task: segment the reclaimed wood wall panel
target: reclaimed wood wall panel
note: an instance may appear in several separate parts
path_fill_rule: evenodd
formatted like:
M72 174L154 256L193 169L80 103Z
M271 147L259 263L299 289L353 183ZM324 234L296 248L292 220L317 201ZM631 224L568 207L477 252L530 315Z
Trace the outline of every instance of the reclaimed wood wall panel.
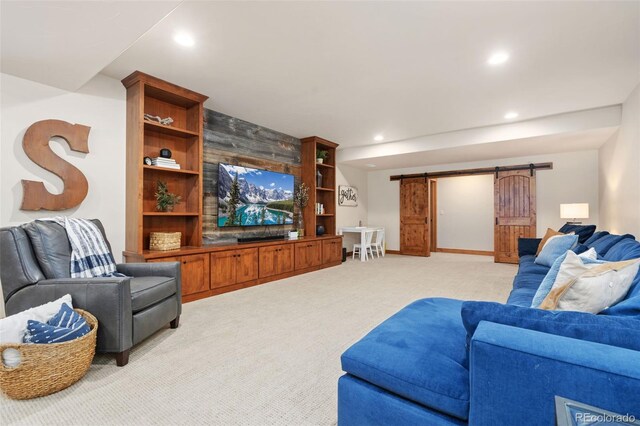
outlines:
M299 139L270 129L205 108L203 172L204 197L203 226L203 244L209 244L216 241L233 239L240 237L281 234L290 229L291 225L283 226L218 228L217 223L218 210L217 199L218 166L220 162L292 174L294 175L296 184L301 180L301 143Z

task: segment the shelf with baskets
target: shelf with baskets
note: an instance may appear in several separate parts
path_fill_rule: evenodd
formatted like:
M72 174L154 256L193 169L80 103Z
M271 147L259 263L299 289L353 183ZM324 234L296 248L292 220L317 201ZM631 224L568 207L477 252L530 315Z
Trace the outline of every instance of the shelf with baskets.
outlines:
M121 81L127 90L127 154L126 235L125 250L130 253L141 253L149 248L150 232L181 233L181 246L200 246L202 231L202 186L203 118L205 96L146 74L136 71ZM172 211L157 211L156 193L160 182L166 185L167 191L180 197L180 201L174 205ZM179 169L144 164L144 157L157 158L163 148L171 151L171 159L180 165ZM145 114L165 119L170 117L172 121L167 125L144 119Z
M336 223L335 219L336 207L336 172L335 168L336 150L338 144L315 136L302 139L302 180L310 189L309 202L303 213L305 226L305 235L314 236L318 225L323 226L325 235L336 235ZM316 159L318 150L326 151L326 158L319 164ZM324 211L320 214L316 210L316 203L322 204ZM321 179L321 185L318 184Z

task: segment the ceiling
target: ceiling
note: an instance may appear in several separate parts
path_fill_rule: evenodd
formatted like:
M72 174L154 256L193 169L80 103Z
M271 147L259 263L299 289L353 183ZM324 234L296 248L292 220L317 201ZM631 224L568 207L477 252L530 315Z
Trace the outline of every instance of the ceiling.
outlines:
M622 103L640 79L640 2L213 2L195 1L173 2L51 2L37 3L25 1L9 6L2 1L2 71L60 87L83 85L98 71L119 80L137 69L210 96L206 107L298 137L318 135L340 143L342 149L372 144L374 135L384 134L384 142L399 141L426 135L504 123L505 112L518 110L520 120ZM502 66L490 67L486 62L489 55L499 49L509 52L510 60ZM189 32L196 44L188 49L172 41L177 31Z

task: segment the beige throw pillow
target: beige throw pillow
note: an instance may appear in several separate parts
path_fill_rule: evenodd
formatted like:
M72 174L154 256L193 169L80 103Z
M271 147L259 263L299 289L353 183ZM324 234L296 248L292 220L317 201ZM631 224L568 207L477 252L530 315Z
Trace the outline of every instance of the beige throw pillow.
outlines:
M541 304L540 309L568 311L577 311L588 312L596 314L617 303L625 297L640 267L640 259L634 259L626 261L589 264L584 264L578 255L570 250L561 266L551 291Z

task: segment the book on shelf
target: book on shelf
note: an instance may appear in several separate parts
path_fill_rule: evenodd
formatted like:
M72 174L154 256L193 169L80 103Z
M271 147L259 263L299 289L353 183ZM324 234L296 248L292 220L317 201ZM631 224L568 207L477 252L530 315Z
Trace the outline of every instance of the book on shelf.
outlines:
M167 158L161 157L152 158L153 163L154 162L168 164L176 164L176 160L174 159Z
M324 205L321 203L316 203L316 214L324 214L325 210L324 209Z

